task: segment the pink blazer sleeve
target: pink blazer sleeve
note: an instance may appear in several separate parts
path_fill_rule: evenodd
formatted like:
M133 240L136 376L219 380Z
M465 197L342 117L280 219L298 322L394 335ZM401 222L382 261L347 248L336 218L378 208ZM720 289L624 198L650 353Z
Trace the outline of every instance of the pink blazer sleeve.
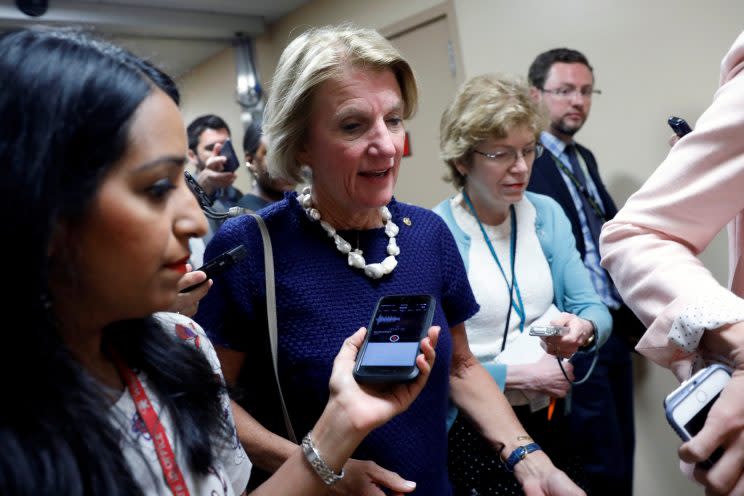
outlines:
M602 264L610 273L626 303L632 308L648 328L636 349L660 365L670 368L681 379L686 378L705 355L705 350L699 349L699 340L705 330L744 319L744 300L738 297L744 294L744 262L739 262L744 241L744 59L744 34L742 32L722 62L721 83L712 103L695 124L694 131L676 143L664 161L641 188L627 202L614 219L604 226L600 240ZM727 223L729 231L729 271L731 291L720 285L696 257Z

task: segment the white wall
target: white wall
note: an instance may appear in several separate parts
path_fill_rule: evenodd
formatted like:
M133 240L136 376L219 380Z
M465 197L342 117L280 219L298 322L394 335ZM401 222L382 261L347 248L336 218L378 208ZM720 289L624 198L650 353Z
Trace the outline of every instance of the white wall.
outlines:
M311 26L320 26L345 22L350 22L378 29L382 29L406 17L414 15L434 6L441 4L443 0L377 0L373 1L359 0L315 0L271 26L266 35L257 40L257 57L259 61L262 80L268 84L282 50L292 39Z
M717 85L720 60L743 27L744 3L725 0L657 0L650 2L643 0L566 0L562 2L487 0L453 0L459 47L466 78L486 72L504 72L524 75L536 53L562 45L583 51L594 66L597 85L604 93L595 99L589 121L576 138L596 153L604 179L620 207L665 157L670 132L665 119L672 114L687 118L693 124L709 103ZM635 406L637 430L636 495L678 496L703 493L679 474L676 458L677 440L665 421L661 407L662 399L676 384L669 372L636 357L635 378ZM381 29L440 4L438 0L377 0L317 0L276 23L257 43L258 67L265 89L283 46L308 26L336 23L347 20ZM240 129L239 108L234 102L235 75L232 51L228 49L180 80L186 121L201 113L214 112L227 119L236 135ZM721 235L701 257L721 282L726 278L726 246Z

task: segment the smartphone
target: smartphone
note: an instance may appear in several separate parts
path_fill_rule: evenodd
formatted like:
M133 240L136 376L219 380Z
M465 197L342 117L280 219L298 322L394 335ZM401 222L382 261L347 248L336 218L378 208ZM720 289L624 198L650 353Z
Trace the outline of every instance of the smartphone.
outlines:
M187 293L197 288L218 274L233 266L233 265L246 257L248 253L244 245L239 245L219 255L196 270L205 272L208 278L200 283L190 286L181 290L180 293Z
M535 336L544 337L565 335L569 332L569 328L561 326L545 325L547 326L532 326L529 331L529 336Z
M675 116L671 116L668 120L669 125L673 130L677 136L681 138L692 131L692 129L685 119Z
M404 382L413 380L420 374L415 362L420 352L420 341L426 336L433 319L436 302L432 295L387 295L379 300L373 313L365 340L357 358L353 373L356 380L361 383L381 383Z
M686 442L701 430L705 422L708 413L731 377L731 369L719 364L715 364L700 370L689 379L685 381L664 399L664 404L667 420L680 437ZM709 469L720 457L723 451L719 447L710 457L699 465Z
M234 149L229 138L224 141L224 142L220 151L220 156L224 156L228 159L224 162L223 171L228 172L233 172L238 169L240 163L238 159Z

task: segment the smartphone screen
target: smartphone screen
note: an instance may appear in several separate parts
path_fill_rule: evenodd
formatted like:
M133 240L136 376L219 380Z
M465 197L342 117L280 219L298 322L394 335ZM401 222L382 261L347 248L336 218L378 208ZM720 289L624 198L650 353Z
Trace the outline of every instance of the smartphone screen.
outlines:
M708 414L711 408L720 395L720 393L718 393L686 423L684 424L684 428L690 437L694 437L703 428ZM719 446L711 455L707 460L701 463L702 467L710 468L723 455L723 449Z
M384 296L379 302L372 318L364 344L355 368L355 375L362 380L387 380L391 381L412 379L417 375L418 369L414 363L419 352L420 340L424 337L432 322L435 302L430 295Z
M690 437L694 437L702 428L706 420L708 414L713 404L719 397L721 393L718 393L684 425L685 430L689 433Z

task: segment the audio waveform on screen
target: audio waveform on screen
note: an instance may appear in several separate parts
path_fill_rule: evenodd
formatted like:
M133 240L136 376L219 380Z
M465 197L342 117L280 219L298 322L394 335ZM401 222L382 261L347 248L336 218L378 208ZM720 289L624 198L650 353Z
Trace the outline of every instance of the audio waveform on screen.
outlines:
M402 319L398 316L392 315L391 316L379 315L376 321L377 324L390 323L398 322Z

